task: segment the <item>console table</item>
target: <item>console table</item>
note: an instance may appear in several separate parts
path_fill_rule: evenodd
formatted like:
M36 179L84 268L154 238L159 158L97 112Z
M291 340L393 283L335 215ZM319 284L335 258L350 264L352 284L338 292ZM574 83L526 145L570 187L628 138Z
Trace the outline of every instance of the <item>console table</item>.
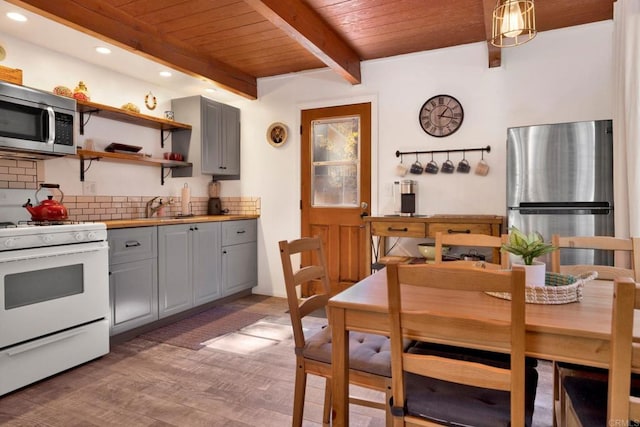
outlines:
M451 233L464 233L485 234L499 236L503 233L504 216L490 215L434 215L432 216L398 216L364 217L366 236L371 245L367 258L367 265L372 265L371 258L374 242L374 236L379 237L378 255L383 256L386 251L386 237L435 238L436 232ZM493 257L500 256L496 252Z

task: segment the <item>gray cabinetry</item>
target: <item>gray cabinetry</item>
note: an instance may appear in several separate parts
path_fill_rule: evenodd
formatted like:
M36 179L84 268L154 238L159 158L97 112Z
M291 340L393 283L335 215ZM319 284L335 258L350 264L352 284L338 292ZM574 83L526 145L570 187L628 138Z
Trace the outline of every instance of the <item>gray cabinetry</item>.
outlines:
M188 119L192 126L191 130L173 132L172 142L174 151L187 153L191 144L198 144L201 148L201 173L214 175L220 179L239 179L240 175L240 110L234 107L211 100L201 96L182 98L172 100L172 107L176 120ZM182 176L183 170L174 170L174 176Z
M157 289L157 250L156 227L142 227L134 228L108 230L109 253L110 329L110 334L114 335L158 319Z
M240 221L231 221L222 223L222 288L223 296L230 295L257 285L257 220L242 220Z
M190 308L216 299L221 296L220 281L220 222L186 224L163 226L158 228L159 277L158 281L159 295L159 317L163 318Z

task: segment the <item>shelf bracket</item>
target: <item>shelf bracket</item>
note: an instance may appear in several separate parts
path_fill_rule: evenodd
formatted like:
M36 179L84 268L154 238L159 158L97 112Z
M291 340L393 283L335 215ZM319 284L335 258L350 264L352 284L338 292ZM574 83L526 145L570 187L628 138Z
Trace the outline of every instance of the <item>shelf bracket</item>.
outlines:
M92 110L89 110L85 112L89 113L86 121L84 119L85 111L79 111L80 124L79 122L79 131L80 135L84 135L84 128L87 123L88 123L94 112L97 113L100 111L96 109Z
M164 185L165 181L165 180L168 176L170 172L171 174L172 168L170 167L165 167L163 164L161 167L161 185ZM165 169L168 169L168 172L165 176Z
M165 142L171 134L171 130L167 130L167 133L165 137L165 130L163 127L161 130L161 148L164 148L164 144Z
M101 157L95 157L87 158L88 161L89 159L89 163L85 169L84 165L85 163L85 159L84 157L80 157L80 182L84 182L85 178L85 174L90 168L92 164L92 161L95 160L99 161Z

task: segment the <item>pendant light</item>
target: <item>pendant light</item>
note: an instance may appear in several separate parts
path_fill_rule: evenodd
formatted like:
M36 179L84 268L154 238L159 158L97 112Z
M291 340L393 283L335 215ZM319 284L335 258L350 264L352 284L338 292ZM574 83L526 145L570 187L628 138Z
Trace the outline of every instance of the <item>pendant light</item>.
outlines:
M492 35L491 44L498 47L508 47L521 45L529 41L534 38L537 32L535 26L535 15L534 0L498 0L495 8L493 12L492 27Z

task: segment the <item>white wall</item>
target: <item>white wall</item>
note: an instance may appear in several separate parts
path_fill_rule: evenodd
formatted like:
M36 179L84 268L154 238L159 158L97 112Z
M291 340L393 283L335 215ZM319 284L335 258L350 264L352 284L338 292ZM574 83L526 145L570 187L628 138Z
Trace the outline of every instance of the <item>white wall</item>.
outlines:
M572 28L541 33L531 43L502 51L502 67L488 69L486 44L480 43L366 62L362 66L362 84L353 87L329 71L310 72L259 80L259 101L239 103L243 116L243 166L242 193L262 197L258 293L284 295L277 240L300 237L299 205L300 109L353 102L370 99L374 104L373 160L374 164L372 213L383 214L392 212L390 185L395 179L396 151L415 151L482 147L491 144L491 152L484 156L492 168L486 177L469 174L407 176L418 181L419 195L418 205L420 214L490 214L505 215L506 191L506 131L508 127L536 124L612 118L612 40L613 22L609 21ZM423 132L418 122L418 111L427 98L440 93L451 94L461 102L466 116L460 130L447 138L433 138ZM264 132L273 121L285 122L291 129L290 139L283 147L275 148L266 143ZM467 153L467 158L474 163L480 158L480 152ZM459 153L450 156L456 162L462 158ZM439 155L440 164L447 156Z
M259 285L254 292L281 296L285 294L277 245L278 240L299 237L300 145L300 109L371 100L373 107L373 214L391 213L390 184L395 180L396 150L406 151L469 148L491 145L492 151L484 156L491 166L489 176L461 175L410 176L419 182L419 214L505 214L505 142L507 127L535 124L611 118L613 109L612 39L613 22L605 22L541 33L531 43L502 51L502 67L489 69L485 42L362 63L362 85L352 86L330 71L322 70L258 80L259 100L233 102L242 112L242 181L223 182L223 195L261 196L261 217L259 221ZM4 36L3 42L11 48L12 56L3 65L24 69L25 84L49 90L60 83L74 88L78 80L85 80L95 102L118 106L130 101L139 104L143 113L160 115L168 107L170 98L188 95L175 93ZM194 196L205 196L208 177L172 179L162 188L159 183L159 172L156 168L106 163L91 166L87 179L96 181L100 195L177 195L184 182L189 182ZM433 138L423 133L418 122L418 110L427 98L440 93L454 95L465 108L465 119L459 131L447 138ZM106 143L111 141L142 145L147 151L161 152L157 132L93 118L87 136ZM77 159L61 159L46 161L46 179L57 182L71 194L81 194ZM265 141L266 128L275 121L284 122L290 128L290 140L283 146L275 149ZM150 90L158 97L158 107L153 113L144 109L144 94ZM479 157L479 153L468 153L467 158L474 163ZM460 155L452 154L452 161L460 160Z

